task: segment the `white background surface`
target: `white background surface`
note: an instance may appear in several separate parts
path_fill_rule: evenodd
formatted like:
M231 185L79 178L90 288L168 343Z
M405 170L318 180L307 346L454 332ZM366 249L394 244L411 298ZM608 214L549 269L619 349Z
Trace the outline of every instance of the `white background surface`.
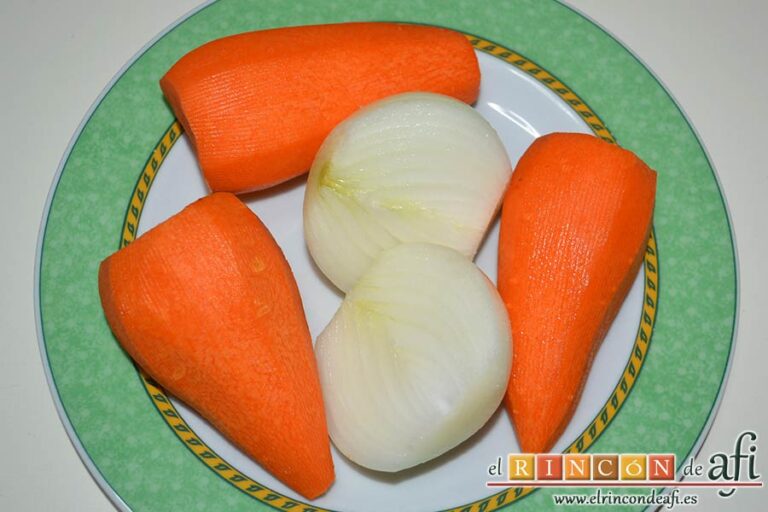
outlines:
M44 376L36 338L33 309L33 277L35 246L42 210L53 175L70 138L94 99L121 66L157 33L197 4L196 0L136 0L129 2L82 0L59 2L0 0L0 156L0 308L0 510L111 510L111 505L92 480L73 449L56 414ZM741 307L735 356L724 398L712 430L701 452L704 460L715 450L730 451L737 433L748 428L768 437L767 374L768 344L768 228L768 171L763 158L768 132L768 56L768 3L763 1L688 1L576 0L570 2L623 41L653 70L676 98L695 126L718 172L731 211L739 253ZM765 490L739 490L731 500L721 500L711 490L699 492L703 510L763 510L768 494ZM758 472L766 473L766 454L758 452Z

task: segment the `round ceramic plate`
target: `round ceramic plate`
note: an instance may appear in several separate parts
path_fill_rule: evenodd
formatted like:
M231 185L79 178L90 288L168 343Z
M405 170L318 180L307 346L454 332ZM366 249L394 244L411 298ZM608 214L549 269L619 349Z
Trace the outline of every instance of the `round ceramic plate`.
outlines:
M625 48L580 15L555 2L507 3L479 10L473 1L441 2L439 11L419 3L311 2L297 6L267 1L256 7L245 1L214 3L201 8L155 40L121 72L97 102L74 137L54 183L43 222L38 250L37 297L40 343L54 397L71 439L96 480L119 507L134 510L200 509L385 511L533 509L552 507L551 490L507 489L501 492L486 487L488 464L518 448L507 414L501 409L479 433L443 457L393 476L360 469L333 450L337 481L326 495L308 503L224 439L196 413L169 396L138 371L113 338L101 312L97 288L97 268L102 259L207 192L190 145L162 97L157 80L183 54L205 42L228 34L279 26L359 20L393 20L446 26L466 34L478 54L482 75L481 94L475 108L497 129L514 164L535 137L555 131L588 132L636 151L659 175L653 231L640 273L598 353L575 416L556 445L556 451L608 453L676 453L679 466L699 448L714 415L731 354L737 296L734 249L726 210L713 170L690 125L661 85ZM312 265L303 241L301 214L304 177L243 198L271 230L294 270L313 337L323 329L342 300ZM476 258L479 266L494 280L499 226L495 225ZM290 411L293 420L301 422L301 411Z

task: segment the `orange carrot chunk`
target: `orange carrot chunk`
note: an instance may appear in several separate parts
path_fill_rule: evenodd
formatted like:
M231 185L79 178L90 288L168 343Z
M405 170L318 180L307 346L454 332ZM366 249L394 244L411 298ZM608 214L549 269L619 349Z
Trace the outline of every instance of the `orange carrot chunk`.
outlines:
M505 401L513 421L521 448L525 452L545 452L551 449L569 422L579 400L594 356L639 270L651 226L657 174L631 152L589 135L561 132L537 139L521 158L514 172L503 203L499 246L498 287L509 313L514 338L512 371Z
M213 191L245 192L269 187L306 172L322 142L334 126L361 107L389 95L412 91L425 91L446 94L468 103L474 102L478 95L480 75L477 60L471 45L462 34L442 28L402 24L368 22L282 28L234 35L207 43L182 57L159 82L174 112L191 139L204 175Z
M99 271L99 290L106 319L125 351L161 386L196 410L224 435L285 484L310 499L323 494L335 479L318 374L299 292L289 265L264 224L232 194L216 193L194 203L103 261Z

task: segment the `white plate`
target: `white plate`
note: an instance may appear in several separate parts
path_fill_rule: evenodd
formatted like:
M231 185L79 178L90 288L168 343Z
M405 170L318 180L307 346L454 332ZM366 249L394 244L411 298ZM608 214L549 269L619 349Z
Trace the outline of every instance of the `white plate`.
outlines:
M485 484L489 477L483 470L499 456L519 450L509 417L503 407L480 432L455 449L433 461L396 474L377 473L356 466L334 449L333 454L337 479L328 493L312 503L335 510L414 511L429 508L446 508L484 498L491 493ZM514 165L535 137L557 131L592 133L581 117L556 94L524 72L490 55L478 52L482 76L481 93L475 108L496 128ZM298 283L313 339L321 332L339 306L342 296L318 271L305 246L302 227L302 208L305 176L275 188L243 197L249 206L269 228L288 259ZM633 346L642 308L642 269L596 357L575 416L552 451L562 451L581 434L608 400L623 372ZM208 193L188 140L183 136L171 150L156 177L145 205L138 232L142 233L181 210L184 206ZM290 497L294 493L230 443L193 411L180 402L172 400L182 416L204 442L229 463L252 479ZM498 218L476 258L476 263L495 283L498 239Z

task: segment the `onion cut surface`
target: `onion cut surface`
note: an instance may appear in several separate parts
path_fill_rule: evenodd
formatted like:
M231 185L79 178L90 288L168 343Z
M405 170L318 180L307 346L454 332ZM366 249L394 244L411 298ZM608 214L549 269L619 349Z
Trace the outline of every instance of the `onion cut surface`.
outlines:
M415 243L399 245L382 253L346 296L340 308L318 339L315 347L331 437L338 449L356 464L375 470L394 472L423 463L442 454L464 441L484 425L500 404L508 382L511 363L511 332L505 308L494 286L474 264L454 250L433 244Z
M310 171L305 195L304 210L305 236L310 253L322 272L341 290L348 291L381 251L404 242L429 242L451 247L469 258L473 258L497 210L511 174L511 167L505 148L491 125L470 106L449 97L431 93L405 93L381 100L362 109L337 126L321 146Z

